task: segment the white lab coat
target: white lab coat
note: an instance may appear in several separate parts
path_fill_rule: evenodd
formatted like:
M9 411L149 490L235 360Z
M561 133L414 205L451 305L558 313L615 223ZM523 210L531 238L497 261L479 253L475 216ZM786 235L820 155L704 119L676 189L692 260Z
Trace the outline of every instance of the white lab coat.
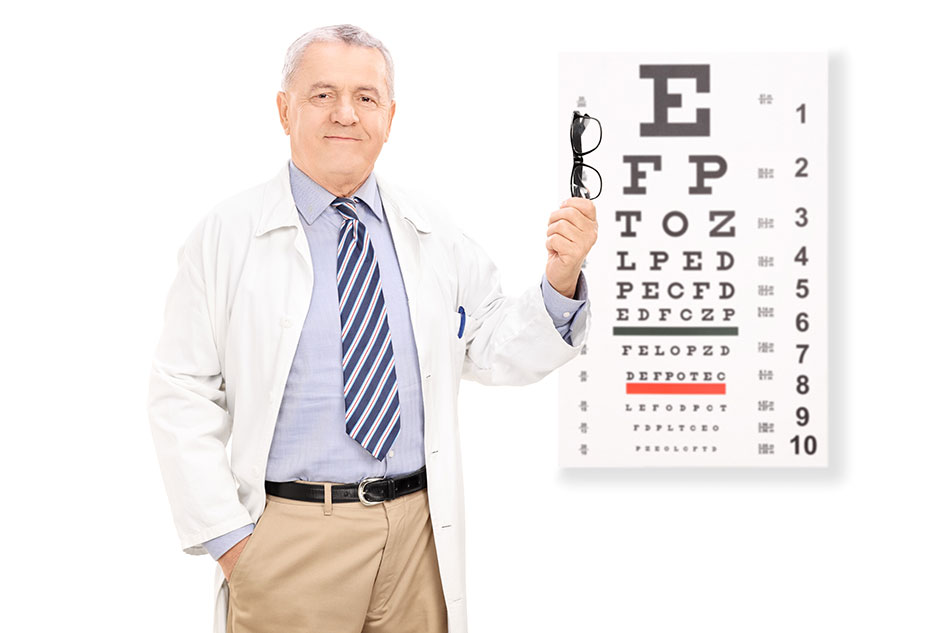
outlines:
M264 476L279 405L311 299L314 278L309 248L291 192L287 162L272 179L222 201L200 220L178 252L179 269L167 296L164 325L151 370L148 403L151 429L180 544L187 554L206 554L202 542L258 519L265 505ZM571 346L562 339L546 310L538 283L515 296L502 295L497 269L484 251L443 215L376 174L405 285L422 378L425 456L431 519L451 633L466 633L464 502L456 399L461 376L488 385L521 385L536 382L578 354L589 330L589 306L575 318ZM225 633L229 589L219 564L214 564L214 633ZM458 338L460 304L467 312L463 338ZM225 449L231 437L231 460Z

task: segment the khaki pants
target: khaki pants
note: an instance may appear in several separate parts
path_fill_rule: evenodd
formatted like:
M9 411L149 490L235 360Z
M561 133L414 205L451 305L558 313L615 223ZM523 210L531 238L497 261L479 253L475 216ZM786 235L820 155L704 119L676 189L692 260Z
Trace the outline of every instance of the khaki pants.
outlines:
M430 518L426 488L370 507L358 502L331 503L328 482L303 482L325 486L325 503L291 500L267 494L265 507L229 578L227 633L447 633L447 617Z

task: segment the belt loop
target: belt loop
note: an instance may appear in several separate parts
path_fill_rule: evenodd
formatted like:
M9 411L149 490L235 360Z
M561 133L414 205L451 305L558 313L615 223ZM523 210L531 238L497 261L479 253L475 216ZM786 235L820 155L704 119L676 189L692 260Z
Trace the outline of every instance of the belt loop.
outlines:
M323 483L324 491L324 512L325 516L330 516L332 513L332 485L329 483Z

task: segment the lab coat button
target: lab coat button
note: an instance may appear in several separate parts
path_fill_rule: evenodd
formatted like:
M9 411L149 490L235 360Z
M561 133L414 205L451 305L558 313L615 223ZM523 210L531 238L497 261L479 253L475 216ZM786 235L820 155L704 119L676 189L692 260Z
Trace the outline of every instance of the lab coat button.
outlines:
M286 318L283 318L280 323L282 327L286 328L290 327L292 323L290 319Z

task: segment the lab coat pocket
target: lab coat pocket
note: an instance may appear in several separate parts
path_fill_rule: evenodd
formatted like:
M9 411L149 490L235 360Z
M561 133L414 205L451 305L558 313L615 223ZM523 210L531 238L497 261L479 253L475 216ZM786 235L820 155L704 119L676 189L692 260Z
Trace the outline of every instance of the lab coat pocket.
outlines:
M456 337L464 340L464 331L466 327L466 321L467 317L463 306L459 306L456 311L455 320L455 326Z
M461 366L465 352L466 346L466 342L467 317L464 312L464 307L458 307L453 318L449 322L453 324L449 342L453 353L453 360L457 368Z

